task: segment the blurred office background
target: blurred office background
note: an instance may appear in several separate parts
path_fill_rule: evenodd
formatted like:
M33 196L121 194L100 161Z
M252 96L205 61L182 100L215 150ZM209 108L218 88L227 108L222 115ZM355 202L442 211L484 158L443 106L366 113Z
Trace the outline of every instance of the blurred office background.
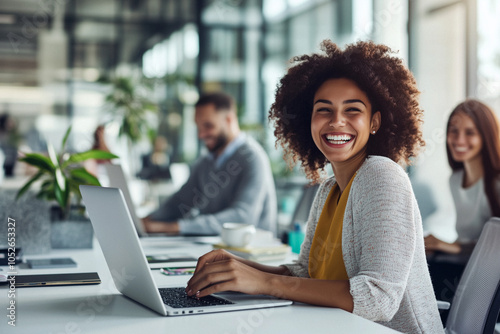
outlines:
M319 51L319 42L328 38L341 45L362 39L386 44L396 51L414 73L421 91L421 105L425 112L424 132L428 147L409 171L418 193L426 226L443 238L453 240L453 209L447 181L450 170L446 162L445 139L445 123L453 107L468 96L482 99L498 112L500 107L500 2L493 0L81 0L1 0L0 5L0 91L1 139L6 163L12 156L12 148L23 151L46 151L46 141L58 146L68 126L74 124L69 143L69 150L82 151L92 147L94 131L98 125L105 124L105 137L110 150L117 154L132 180L140 170L140 157L153 149L153 138L161 136L166 139L170 163L182 165L193 161L203 148L198 141L193 120L194 104L201 92L224 90L236 98L241 126L263 144L271 159L277 185L282 221L290 218L305 180L298 169L288 170L279 149L275 149L272 125L268 124L267 115L279 79L285 72L292 56ZM157 112L145 112L144 117L149 129L132 144L119 135L122 119L113 110L112 100L123 93L123 85L134 90L133 94L158 106ZM18 163L6 175L0 187L13 186L26 179L29 169ZM149 192L147 183L141 190L145 193Z

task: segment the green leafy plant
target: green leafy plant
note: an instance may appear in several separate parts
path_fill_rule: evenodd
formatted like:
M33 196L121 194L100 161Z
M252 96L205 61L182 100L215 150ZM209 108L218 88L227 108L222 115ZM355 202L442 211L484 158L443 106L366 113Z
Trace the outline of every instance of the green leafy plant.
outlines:
M84 161L90 159L113 159L118 157L111 153L99 150L90 150L80 153L74 153L72 154L65 152L66 143L71 130L71 125L64 135L61 147L61 151L58 155L51 143L48 143L48 157L39 153L28 153L23 156L19 160L37 168L38 172L26 182L22 188L17 193L16 200L20 197L38 180L42 181L37 197L51 201L55 200L58 204L62 212L63 219L68 218L71 205L74 199L79 205L81 201L81 194L79 189L79 185L100 185L98 179L84 168L81 164Z
M119 77L109 82L112 86L112 92L106 96L106 101L111 111L114 115L118 115L122 117L119 133L120 136L125 136L132 143L137 142L142 136L148 132L149 126L146 117L147 112L157 113L158 109L157 105L148 98L149 93L152 88L152 84L144 79L139 83L135 83L132 78L124 77ZM105 83L104 79L100 81Z

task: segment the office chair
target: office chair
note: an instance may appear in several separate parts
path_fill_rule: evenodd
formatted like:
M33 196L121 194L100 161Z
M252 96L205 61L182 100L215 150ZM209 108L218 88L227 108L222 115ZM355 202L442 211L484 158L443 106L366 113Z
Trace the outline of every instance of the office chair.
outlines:
M490 334L494 333L497 320L500 310L500 218L492 217L485 225L478 241L468 262L461 278L450 309L445 328L445 334ZM442 303L438 303L438 307L442 309Z
M303 190L300 198L298 201L294 211L290 225L293 228L294 223L297 222L303 223L307 222L312 204L319 186L318 184L312 185L303 185Z
M278 230L278 236L284 244L288 244L288 232L293 231L296 223L303 225L307 222L310 210L317 191L320 185L312 185L306 184L301 186L301 193L299 198L294 209L292 217L289 223L285 225L283 225L282 229Z

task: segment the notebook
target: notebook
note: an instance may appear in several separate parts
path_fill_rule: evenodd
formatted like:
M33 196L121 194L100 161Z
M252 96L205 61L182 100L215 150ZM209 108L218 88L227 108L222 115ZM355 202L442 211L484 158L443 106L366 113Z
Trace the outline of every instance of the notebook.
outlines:
M81 185L80 190L96 235L116 286L119 291L127 297L165 316L177 316L261 308L291 305L292 301L264 295L249 295L241 293L231 292L217 293L197 300L187 296L184 291L184 286L164 288L158 288L150 270L138 236L135 230L133 221L121 189Z

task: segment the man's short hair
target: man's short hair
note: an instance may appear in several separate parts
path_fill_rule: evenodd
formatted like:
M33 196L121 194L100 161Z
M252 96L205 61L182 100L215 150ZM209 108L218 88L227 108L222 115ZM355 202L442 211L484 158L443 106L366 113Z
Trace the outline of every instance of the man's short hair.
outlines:
M195 105L195 107L211 104L214 104L216 111L235 111L235 103L233 98L229 95L225 93L221 92L216 92L214 93L203 94Z

